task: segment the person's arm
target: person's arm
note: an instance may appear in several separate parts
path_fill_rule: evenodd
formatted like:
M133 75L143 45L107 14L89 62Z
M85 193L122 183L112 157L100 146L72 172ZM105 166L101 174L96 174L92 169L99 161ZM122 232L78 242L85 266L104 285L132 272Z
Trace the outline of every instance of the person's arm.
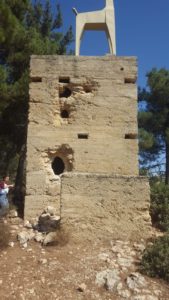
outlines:
M9 186L8 184L8 188L13 188L14 186L14 184L10 184Z

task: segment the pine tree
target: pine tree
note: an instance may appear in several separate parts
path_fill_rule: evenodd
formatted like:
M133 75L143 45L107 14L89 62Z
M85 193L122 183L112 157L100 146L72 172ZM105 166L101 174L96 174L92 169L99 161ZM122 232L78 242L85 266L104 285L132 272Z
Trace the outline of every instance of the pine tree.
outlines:
M60 29L63 23L62 16L59 3L56 6L56 14L53 15L49 0L45 1L45 6L42 1L36 0L33 5L31 0L1 0L0 5L0 152L1 156L0 165L1 174L7 171L12 172L17 168L18 162L24 145L26 140L27 115L28 105L28 97L29 77L28 75L30 54L65 54L68 46L73 40L72 28L70 27L64 35L56 30Z
M142 104L142 109L139 113L140 140L141 154L142 161L143 165L148 162L153 161L160 157L164 154L165 158L165 183L169 185L169 71L165 69L158 70L154 68L147 75L147 88L140 91L139 94L139 100Z

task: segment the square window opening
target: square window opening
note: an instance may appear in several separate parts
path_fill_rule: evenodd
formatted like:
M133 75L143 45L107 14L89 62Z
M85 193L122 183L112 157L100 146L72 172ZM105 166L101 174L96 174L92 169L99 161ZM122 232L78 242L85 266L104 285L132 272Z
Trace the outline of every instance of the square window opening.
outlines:
M68 77L59 77L59 83L70 83L70 78Z
M79 133L78 135L78 139L88 139L89 136L88 133Z

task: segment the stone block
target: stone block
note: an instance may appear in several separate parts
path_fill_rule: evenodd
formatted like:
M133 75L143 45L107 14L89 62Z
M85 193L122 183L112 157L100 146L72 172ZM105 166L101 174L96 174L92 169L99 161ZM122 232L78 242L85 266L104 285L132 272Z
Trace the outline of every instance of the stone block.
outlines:
M60 215L60 197L58 200L58 198L45 195L29 195L25 197L25 204L24 219L26 220L30 220L32 219L40 216L47 206L53 206L56 210L56 214L59 215Z
M148 238L151 234L151 221L149 213L149 195L150 193L148 179L143 177L119 176L113 176L94 174L86 174L76 173L68 174L68 173L62 176L61 203L61 223L70 231L72 236L79 239L83 239L87 238L92 240L93 238L122 239L139 241L142 238Z
M46 192L46 175L44 171L36 171L27 173L26 180L26 184L27 190L26 188L27 194L28 195L44 195Z

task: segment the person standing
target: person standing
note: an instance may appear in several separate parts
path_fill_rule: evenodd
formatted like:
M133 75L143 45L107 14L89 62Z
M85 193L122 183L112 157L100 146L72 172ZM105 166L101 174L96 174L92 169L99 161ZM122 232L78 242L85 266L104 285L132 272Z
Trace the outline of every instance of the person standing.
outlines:
M13 187L13 185L9 184L9 176L5 176L7 175L3 176L3 180L0 183L0 217L2 217L7 214L8 208L9 208L9 204L7 195L9 191L9 189Z

